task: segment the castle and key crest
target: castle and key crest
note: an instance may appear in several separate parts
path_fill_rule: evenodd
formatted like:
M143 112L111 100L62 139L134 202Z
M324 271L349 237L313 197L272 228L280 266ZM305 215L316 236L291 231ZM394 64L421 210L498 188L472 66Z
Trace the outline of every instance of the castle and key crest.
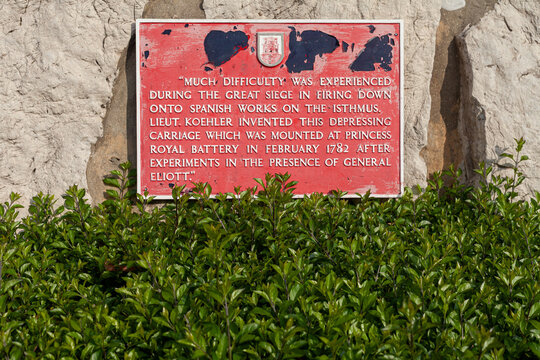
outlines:
M284 57L284 37L283 33L277 33L257 32L257 57L260 62L265 66L270 67L274 67L280 64Z

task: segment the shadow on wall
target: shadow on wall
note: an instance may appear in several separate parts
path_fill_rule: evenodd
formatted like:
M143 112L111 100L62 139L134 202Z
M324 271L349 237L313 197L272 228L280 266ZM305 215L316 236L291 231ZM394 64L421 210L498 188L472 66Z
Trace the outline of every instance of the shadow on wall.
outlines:
M458 124L460 105L461 80L460 75L462 71L457 43L454 37L448 47L447 64L439 94L440 96L440 115L445 127L446 136L444 141L443 154L442 153L443 160L442 169L446 169L452 164L459 164L463 159L461 138L459 133Z
M111 170L118 169L118 165L128 160L135 164L136 160L136 114L135 93L136 89L135 70L135 39L133 35L121 56L118 65L118 74L113 86L112 96L103 121L103 136L93 145L91 154L87 166L87 173L88 191L95 205L105 199L105 187L102 179L109 174Z
M127 158L135 167L137 163L137 111L136 88L136 47L135 34L131 38L127 49L125 67L127 91L126 116L127 153Z
M430 87L431 101L431 111L428 129L428 144L422 151L422 155L426 162L427 169L429 174L446 169L452 164L465 167L463 151L463 141L459 130L461 99L464 83L463 71L456 37L469 25L473 25L480 21L485 14L493 9L498 0L471 0L467 2L460 0L445 0L442 5L441 20L437 31L436 50Z

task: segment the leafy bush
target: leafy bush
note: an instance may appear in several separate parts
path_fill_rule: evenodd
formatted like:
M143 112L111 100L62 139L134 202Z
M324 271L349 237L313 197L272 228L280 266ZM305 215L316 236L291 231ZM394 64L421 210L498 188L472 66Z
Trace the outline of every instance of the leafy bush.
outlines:
M4 358L77 358L273 359L306 358L313 359L504 358L525 359L540 356L540 194L528 201L518 200L516 189L524 179L518 168L522 143L516 156L505 154L515 165L511 177L491 177L492 168L484 166L479 172L484 180L477 189L454 182L452 186L443 186L442 175L436 175L416 198L409 188L400 199L382 200L363 196L354 203L343 200L340 191L329 195L314 194L299 200L293 199L294 182L285 174L257 179L258 188L237 190L232 200L223 195L211 200L209 184L197 184L192 194L181 187L172 188L173 201L160 208L147 205L151 199L128 191L134 175L125 163L106 182L116 190L108 190L109 199L93 209L85 198L85 191L74 186L65 192L63 205L57 207L52 195L35 195L27 217L17 221L17 194L0 206L0 352ZM456 180L461 172L451 170L443 174Z

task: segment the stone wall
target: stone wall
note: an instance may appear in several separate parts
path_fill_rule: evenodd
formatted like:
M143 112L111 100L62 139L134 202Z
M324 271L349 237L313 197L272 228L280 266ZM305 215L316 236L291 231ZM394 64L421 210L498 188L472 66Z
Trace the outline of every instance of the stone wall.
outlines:
M63 0L37 1L5 0L0 5L0 26L4 35L0 40L0 65L4 72L0 80L0 106L3 116L0 126L0 200L4 201L12 190L21 193L26 206L32 196L41 191L60 196L68 186L75 183L88 189L93 202L103 200L102 177L124 160L135 162L135 79L133 30L135 18L269 18L390 19L401 18L405 20L405 185L424 184L430 173L447 167L452 163L464 166L468 179L474 179L472 170L481 159L492 162L503 172L507 164L499 161L498 154L513 147L513 138L524 136L528 143L525 150L532 158L524 167L528 178L523 189L530 193L540 189L539 155L540 149L540 23L540 4L534 1L498 0L412 0L407 2L355 0L334 2L318 0Z
M117 76L119 59L130 39L135 19L141 16L145 0L61 0L39 1L3 0L0 6L0 25L3 35L0 39L0 67L2 71L0 78L0 112L2 116L0 123L0 200L4 201L12 191L21 193L25 204L38 192L49 192L59 197L69 185L76 184L87 188L86 169L93 145L102 134L102 123L111 97L113 84Z
M477 24L467 29L457 37L463 66L459 133L463 142L464 164L469 179L476 178L472 170L481 160L493 165L495 174L508 174L509 160L499 157L502 152L511 152L515 147L515 139L523 137L527 142L524 152L531 158L522 165L527 178L521 188L522 192L531 194L535 191L540 191L540 1L501 0L495 6L494 10L485 15Z

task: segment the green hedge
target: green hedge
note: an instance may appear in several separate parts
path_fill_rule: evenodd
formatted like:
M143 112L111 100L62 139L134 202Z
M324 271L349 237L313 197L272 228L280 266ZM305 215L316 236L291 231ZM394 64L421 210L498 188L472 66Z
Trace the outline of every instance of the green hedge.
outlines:
M286 174L258 179L258 189L238 190L233 200L224 195L210 200L210 186L198 183L191 195L177 187L172 190L174 201L162 207L149 207L148 200L127 190L133 182L126 163L105 182L116 190L108 190L111 198L93 209L85 199L85 191L74 186L65 193L63 206L57 207L52 196L40 194L34 198L27 217L17 220L17 194L0 207L0 354L3 358L98 359L162 358L167 359L290 359L452 359L530 359L540 356L540 194L527 201L517 199L516 187L524 180L517 166L527 158L506 155L514 165L514 174L507 178L491 177L491 168L482 167L484 181L476 189L455 182L460 172L446 172L455 181L447 187L439 174L415 197L408 188L402 198L386 200L374 199L367 195L354 202L341 199L343 193L317 194L298 200L292 198L294 184Z

